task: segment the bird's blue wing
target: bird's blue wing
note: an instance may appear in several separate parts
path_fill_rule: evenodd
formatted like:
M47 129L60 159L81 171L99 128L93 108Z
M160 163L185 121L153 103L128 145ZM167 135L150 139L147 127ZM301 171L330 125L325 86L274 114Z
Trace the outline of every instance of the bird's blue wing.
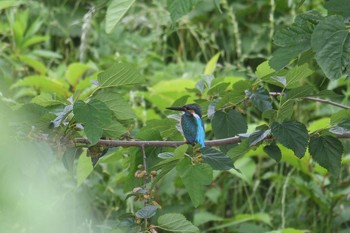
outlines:
M188 114L183 114L181 118L181 125L184 136L188 142L192 144L196 142L196 140L197 128L198 128L196 120L192 115Z

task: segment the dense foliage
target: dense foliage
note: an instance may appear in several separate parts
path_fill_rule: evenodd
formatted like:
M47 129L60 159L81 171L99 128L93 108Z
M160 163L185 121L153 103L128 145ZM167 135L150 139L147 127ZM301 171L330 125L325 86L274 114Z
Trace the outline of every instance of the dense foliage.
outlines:
M1 191L0 196L0 232L293 232L348 232L350 228L350 161L349 152L350 122L350 5L348 0L308 0L294 1L274 0L240 1L214 0L138 1L134 0L88 1L1 1L0 48L0 154ZM200 147L185 144L176 147L156 146L108 147L109 140L132 141L184 141L177 125L180 116L165 108L171 106L181 106L187 103L198 103L202 108L207 140L233 138L231 142L215 147Z

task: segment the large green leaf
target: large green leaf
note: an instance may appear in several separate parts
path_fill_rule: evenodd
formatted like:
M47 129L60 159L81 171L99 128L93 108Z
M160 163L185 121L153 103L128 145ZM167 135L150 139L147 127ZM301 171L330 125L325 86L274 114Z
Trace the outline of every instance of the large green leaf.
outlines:
M213 172L211 167L207 164L198 164L192 165L192 164L189 158L184 158L176 167L178 173L182 180L185 187L188 192L194 207L198 207L204 201L206 186L210 184L212 180Z
M143 78L135 67L136 66L126 63L118 63L113 65L105 71L99 74L98 76L98 80L101 88L114 87L126 85L139 84L143 82L144 80Z
M232 159L222 152L213 148L205 147L203 148L201 148L202 156L203 160L208 164L215 170L228 170L232 168L234 168Z
M311 36L313 29L318 22L321 18L321 16L318 12L314 11L310 11L305 13L304 13L297 16L294 23L292 25L283 27L277 30L274 37L274 43L281 47L273 53L272 57L269 61L269 64L273 69L278 70L282 69L285 66L294 58L301 53L310 49L310 42Z
M167 0L167 9L170 13L171 18L173 22L175 22L183 16L190 12L195 4L197 3L197 0L177 0L175 1L171 0Z
M113 114L109 108L103 102L99 100L94 99L87 103L80 100L75 103L73 108L73 112L76 120L84 125L84 131L88 139L90 140L91 144L95 144L101 137L103 133L103 128L109 125L112 121L112 114Z
M334 13L339 14L345 17L346 17L350 16L350 5L348 0L330 0L325 2L325 8L329 11Z
M78 160L76 171L77 183L78 186L86 180L86 179L93 170L93 166L89 158L86 153L86 150L84 150L82 154L80 156Z
M241 133L245 133L247 130L247 124L245 119L240 113L235 110L232 110L228 112L228 113L220 111L215 112L212 122L212 125L214 133L217 139L218 138L223 138L232 137Z
M350 40L349 32L344 23L344 18L338 15L329 16L319 23L315 29L312 35L311 41L311 45L313 49L316 53L316 60L322 70L325 74L327 78L332 79L336 79L340 78L345 67L349 66L349 62Z
M118 120L124 120L128 119L137 118L136 117L129 103L118 93L118 89L116 88L109 88L101 90L100 90L91 98L96 99L97 99L103 102L111 109Z
M112 0L109 5L107 9L106 16L106 20L105 29L106 33L111 33L121 19L126 13L133 4L136 1L134 0Z
M218 60L221 54L221 52L219 52L213 56L206 65L204 72L205 75L212 75L214 73L217 63Z
M300 158L304 156L308 142L308 132L306 128L302 123L296 121L292 121L288 120L290 121L284 121L283 123L273 122L271 126L271 131L273 135L281 144L294 151L295 155L299 157Z
M273 144L269 145L268 145L263 148L264 152L269 156L275 160L277 162L279 162L280 161L282 156L281 151L277 145Z
M316 162L325 168L334 175L338 175L340 171L341 165L341 159L343 151L343 146L341 142L336 138L328 135L326 136L317 136L311 137L309 146L309 150L312 157Z
M293 110L295 101L293 100L288 99L286 100L283 96L283 100L282 100L278 110L277 111L277 116L276 114L277 120L282 121L286 120L291 118L293 114Z
M301 84L300 80L301 81L314 73L314 72L307 63L303 64L304 65L294 67L286 73L286 88L294 88L302 85Z
M272 102L269 93L266 89L261 87L251 94L249 97L252 101L252 102L259 110L259 111L263 112L267 110L272 109Z
M299 86L301 87L294 88L288 91L287 94L287 98L290 99L295 99L305 97L312 96L314 89L314 87L310 86Z
M68 86L61 82L57 80L49 79L48 77L42 76L35 75L31 76L28 76L18 81L13 85L10 87L13 88L26 86L41 90L42 91L46 91L56 93L57 95L68 96Z
M264 129L266 128L258 130L257 130L250 135L248 139L249 143L249 146L254 146L259 144L260 143L270 135L271 131L270 129Z
M188 233L200 233L199 229L195 226L189 221L181 214L175 213L168 213L159 217L157 221L159 225L155 227L171 232Z
M65 76L70 85L74 87L78 84L79 80L83 77L83 74L91 67L87 65L80 63L73 63L69 65L66 71Z
M35 70L42 75L45 75L47 73L47 69L45 65L39 60L29 56L21 55L19 57L21 61L22 62L26 64Z

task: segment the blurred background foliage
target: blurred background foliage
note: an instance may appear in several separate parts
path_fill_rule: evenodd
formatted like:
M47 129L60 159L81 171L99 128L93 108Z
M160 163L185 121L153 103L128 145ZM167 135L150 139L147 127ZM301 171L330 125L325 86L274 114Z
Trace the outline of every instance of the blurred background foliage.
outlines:
M182 136L174 130L149 137L149 130L161 122L167 127L174 127L174 123L165 118L164 108L175 103L186 103L202 97L199 83L212 58L218 59L212 86L226 82L233 84L239 81L256 79L255 69L270 57L275 48L272 40L276 29L292 23L296 15L312 9L325 14L324 0L236 0L200 0L188 14L179 18L169 12L170 1L160 0L136 1L114 30L108 35L105 30L105 19L108 1L94 0L61 1L44 0L40 1L0 1L0 95L1 125L0 145L1 160L0 225L1 232L133 232L123 228L128 213L133 213L144 205L125 196L141 182L131 178L134 174L131 168L141 162L140 150L111 149L93 169L83 148L71 148L66 150L62 136L64 128L50 128L48 123L56 118L74 100L87 98L96 88L91 80L96 80L98 73L120 60L136 65L146 81L143 85L122 87L117 91L133 109L133 113L121 121L124 126L131 125L126 136L158 140L165 137L182 141ZM163 207L156 215L172 212L182 213L203 232L348 232L350 228L349 145L345 144L342 172L338 180L333 180L322 167L311 163L309 155L301 159L296 158L291 150L282 147L282 160L278 163L268 157L261 147L248 151L244 145L237 146L235 153L240 155L234 165L242 172L230 171L215 171L213 181L206 191L204 204L195 209L191 205L187 192L174 170L165 176L155 188L155 198ZM303 105L296 103L293 114L312 131L328 126L330 114L336 112L337 108L303 101ZM321 73L312 75L308 81L321 90L328 89L342 96L337 99L348 105L349 81L345 79L331 80L320 78ZM245 111L250 132L264 121L257 111ZM147 149L147 154L155 155L167 149ZM207 140L214 137L209 124ZM156 163L157 159L149 160L150 167ZM270 91L278 90L270 84Z

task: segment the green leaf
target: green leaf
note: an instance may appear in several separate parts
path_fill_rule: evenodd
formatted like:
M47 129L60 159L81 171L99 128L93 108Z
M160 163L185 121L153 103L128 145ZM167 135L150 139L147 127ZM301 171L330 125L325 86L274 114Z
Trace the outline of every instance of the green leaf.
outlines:
M301 53L310 49L311 48L310 43L311 35L315 26L321 18L321 16L318 12L314 11L310 11L305 13L304 13L297 16L294 23L292 25L283 27L277 30L275 34L273 39L275 44L281 47L274 52L271 59L269 60L269 64L273 69L278 70L282 69L284 66L288 65L290 61Z
M214 73L217 63L218 60L221 54L221 52L219 52L213 56L206 65L204 72L205 75L212 75Z
M77 181L77 185L79 186L83 183L93 170L93 166L89 158L86 153L86 150L84 150L82 154L80 156L77 163L76 173Z
M117 121L113 121L112 123L103 126L103 135L107 137L114 138L112 139L117 139L126 132L127 132L127 130L122 124Z
M259 111L263 112L267 110L272 109L272 102L270 98L269 92L265 89L261 87L262 88L257 89L255 93L254 91L249 97L252 101L252 102L259 110Z
M314 72L309 66L309 64L305 63L303 65L294 67L286 73L286 88L294 88L302 85L300 81L306 78L314 73Z
M18 6L22 4L26 4L25 3L24 1L20 1L6 0L2 0L4 1L0 1L0 11L7 8L12 7Z
M112 110L115 116L118 120L125 120L129 119L136 118L136 116L133 111L129 103L118 93L118 89L116 88L106 88L108 89L103 89L98 91L92 98L93 99L97 99L103 102L108 106L110 110Z
M143 78L139 73L137 69L135 69L135 66L127 63L118 63L113 65L105 71L103 72L98 75L98 80L100 84L100 88L116 87L126 85L139 84L144 82Z
M330 0L325 2L325 7L327 10L336 14L339 14L345 17L346 17L350 16L350 5L348 0Z
M329 16L319 23L312 34L311 43L313 49L316 53L316 60L322 70L325 74L327 78L332 79L337 79L342 76L342 72L349 64L349 60L350 42L349 33L344 22L344 18L338 15Z
M241 133L245 133L247 130L247 124L245 119L240 113L235 110L232 110L227 113L220 111L215 112L212 122L213 132L214 130L215 137L219 139L222 138L232 137Z
M304 44L297 45L279 48L274 52L273 51L272 57L268 62L271 67L276 70L279 70L283 68L289 64L291 60L297 56L301 53L310 49L310 45L308 43L304 43Z
M347 119L350 119L350 110L341 110L331 115L331 124L337 124Z
M283 121L291 118L293 114L293 110L295 101L289 99L285 100L283 96L283 99L279 108L277 112L277 118L279 121Z
M13 88L25 86L32 87L36 89L38 89L42 91L53 92L57 94L57 95L68 96L68 87L63 83L57 80L50 79L44 76L32 75L34 76L28 76L18 81L13 85L10 87Z
M100 100L93 99L88 103L84 103L83 101L79 100L74 104L73 111L76 120L84 125L84 131L91 144L96 144L102 136L103 132L103 128L109 125L112 121L112 113L110 109Z
M171 0L167 0L167 9L170 13L170 16L173 22L175 22L183 16L187 14L191 11L193 7L197 2L197 0L179 0L175 1Z
M136 0L112 0L109 5L107 9L106 15L106 19L105 30L107 34L111 33L116 26L129 9L133 4Z
M269 145L268 145L263 148L264 152L273 159L277 162L280 162L282 155L281 151L277 145L273 144Z
M88 65L80 63L73 63L69 65L66 71L65 76L68 82L71 86L76 87L76 86L81 78L82 78L84 73L90 68Z
M266 61L262 63L257 67L256 72L256 76L261 79L265 77L270 76L276 72L276 70L272 69L270 66L268 61Z
M19 56L19 57L21 61L29 66L42 75L45 75L47 72L46 66L40 61L31 57L22 55Z
M323 167L327 169L330 173L336 176L339 174L341 166L341 159L343 151L343 146L341 142L336 137L328 136L317 136L311 137L309 146L309 150L312 157L315 161Z
M156 207L158 206L151 205L147 205L145 206L141 209L135 213L135 216L141 219L148 219L155 215L158 208Z
M270 129L266 130L258 130L254 132L250 135L248 139L249 143L249 146L254 146L258 144L268 137L270 135L271 131Z
M235 161L239 158L243 156L245 154L250 150L249 144L249 140L247 139L245 140L244 140L240 143L228 151L227 154L233 161Z
M271 126L271 131L274 137L283 145L292 150L293 150L294 154L300 158L304 156L308 142L308 132L306 128L302 123L295 121L284 121L283 123L273 122Z
M202 209L202 211L195 213L193 223L198 226L211 221L222 221L225 219L221 217L220 217L209 212L203 211Z
M212 180L213 173L212 169L209 165L205 164L198 164L192 165L192 164L189 158L184 158L176 167L178 173L182 180L185 187L188 192L194 207L198 207L204 201L206 186L210 184Z
M287 94L287 98L290 99L295 99L305 97L311 96L313 94L314 88L315 87L309 86L301 86L290 90L288 90Z
M159 228L170 232L191 233L200 233L199 229L195 226L189 221L181 214L173 213L168 213L161 216L157 219L158 224L157 228Z
M232 159L225 154L220 151L213 148L205 147L200 149L201 153L202 153L202 157L205 163L209 164L214 170L228 170L232 168L234 168Z

